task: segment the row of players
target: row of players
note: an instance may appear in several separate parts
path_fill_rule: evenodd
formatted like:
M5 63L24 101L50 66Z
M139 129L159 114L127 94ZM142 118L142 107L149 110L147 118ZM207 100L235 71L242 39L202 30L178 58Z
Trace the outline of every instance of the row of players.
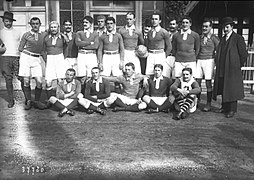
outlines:
M81 84L79 80L75 79L75 70L71 68L66 71L66 78L57 85L56 95L50 97L49 102L60 110L58 116L63 117L66 113L72 116L76 113L71 109L75 107L79 104L85 108L89 114L96 112L102 115L106 114L105 109L113 106L113 112L122 111L128 111L137 112L147 108L147 113L169 112L172 107L177 107L178 112L172 119L178 120L186 118L189 112L194 112L196 109L196 95L202 92L198 84L194 79L192 75L192 68L184 68L182 72L182 77L177 79L174 83L171 78L163 76L163 66L157 63L154 67L154 74L150 76L143 75L135 72L135 65L130 62L125 65L125 74L115 77L102 76L99 67L93 67L91 71L92 77L86 83L84 94L81 93ZM117 82L121 84L123 88L123 92L121 94L110 91L110 82Z
M146 58L146 66L144 74L149 75L153 74L155 64L161 64L164 69L162 73L167 77L180 78L182 74L182 69L188 67L192 69L193 75L197 80L200 86L204 74L207 88L207 103L203 111L211 111L212 89L212 81L214 66L214 60L217 48L222 49L230 45L232 34L240 39L237 43L240 50L235 52L239 52L241 63L245 61L247 56L246 47L243 38L232 31L234 22L231 18L224 18L222 22L223 29L225 33L225 43L223 38L219 46L219 38L211 33L212 25L211 19L204 19L202 28L203 32L200 36L195 32L190 29L192 21L190 17L182 17L180 30L172 26L176 24L176 20L170 20L170 27L175 31L168 32L160 26L161 20L160 14L152 14L150 21L152 28L148 33L144 35L135 28L135 15L132 13L126 13L126 25L116 33L115 19L112 17L102 17L97 19L99 27L95 32L93 28L94 19L90 16L85 16L83 19L84 30L73 33L71 30L72 25L70 21L64 21L64 25L65 31L61 34L59 22L54 21L50 23L48 32L41 32L40 27L41 23L39 18L35 17L30 20L31 30L23 35L20 44L16 32L11 29L13 18L13 14L6 11L2 17L6 29L1 30L1 39L9 46L12 41L16 38L16 42L10 45L19 45L18 49L21 53L20 58L19 76L21 76L21 86L26 99L26 109L32 108L30 81L31 77L35 78L36 82L34 107L44 109L43 105L39 101L42 89L43 67L41 63L41 55L46 63L45 76L47 97L50 98L53 91L52 81L56 79L60 80L64 78L66 69L70 67L76 69L76 77L81 80L82 85L85 85L85 80L91 76L91 68L98 66L103 76L117 76L121 75L125 69L124 65L130 62L134 64L136 68L136 72L140 73L142 58ZM10 97L8 107L13 107L14 101L10 85L10 74L8 70L13 59L13 56L8 55L7 51L15 49L6 47L6 51L2 56L4 64L2 71L5 77L8 93ZM224 54L218 56L216 65L219 65L216 82L217 86L214 92L214 99L224 90L223 86L218 86L218 79L224 81L223 77L232 71L226 71L224 51L219 50ZM106 23L104 29L99 28L102 22ZM230 97L232 91L222 94ZM240 83L239 74L241 72L239 67L237 75ZM173 68L175 73L170 73Z

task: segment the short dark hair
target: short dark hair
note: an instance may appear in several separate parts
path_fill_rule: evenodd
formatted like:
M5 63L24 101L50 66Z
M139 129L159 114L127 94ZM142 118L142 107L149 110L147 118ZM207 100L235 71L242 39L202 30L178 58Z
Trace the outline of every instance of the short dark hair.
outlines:
M94 23L94 19L90 16L86 16L82 19L85 20L89 21L92 25Z
M124 65L126 66L131 66L134 71L135 69L135 65L131 62L129 62Z
M65 71L68 72L66 71L74 72L74 77L76 75L76 71L72 68L70 68Z
M126 16L129 15L133 15L133 18L135 18L135 14L132 12L127 12Z
M40 25L41 23L41 22L39 18L37 17L32 17L30 20L29 24L31 25L32 21L36 21L39 20Z
M213 26L213 23L211 19L209 18L204 18L203 23L208 22L209 22L211 27Z
M159 68L162 70L163 70L163 65L159 64L155 64L154 67L154 69L158 67Z
M67 19L63 21L63 25L67 22L71 23L72 25L72 21L68 19Z
M146 27L147 26L151 27L152 26L151 19L145 19L144 26Z
M159 15L159 20L163 20L160 18L162 17L160 13L156 12L152 14L151 19L153 15Z
M106 17L104 15L100 15L97 17L97 22L99 19L103 19L106 20Z
M192 73L192 69L190 67L186 67L182 69L182 72L187 71L189 71L191 75Z
M116 22L114 17L107 17L106 20L106 24L108 20L109 21L113 21L114 25L115 23Z
M181 20L181 22L185 19L189 20L190 23L192 23L192 19L188 16L183 16Z
M97 67L93 67L91 70L91 71L97 69L98 69L100 73L100 68L96 66Z

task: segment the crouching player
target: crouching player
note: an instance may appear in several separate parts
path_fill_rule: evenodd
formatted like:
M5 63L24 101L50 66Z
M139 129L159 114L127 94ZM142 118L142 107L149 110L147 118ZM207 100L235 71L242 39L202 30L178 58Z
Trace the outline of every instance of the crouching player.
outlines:
M171 86L170 88L172 92L175 97L175 102L178 107L179 111L175 117L172 118L176 120L184 119L188 114L188 112L194 112L196 109L197 101L197 97L196 97L201 91L201 89L199 85L196 80L192 77L192 69L187 67L182 70L182 77L178 78Z
M99 67L93 67L91 71L91 75L92 75L91 79L86 82L86 84L84 96L84 98L82 94L78 96L79 101L78 99L79 104L83 106L87 111L88 114L93 114L91 113L96 112L102 115L105 115L106 113L105 109L111 105L114 102L110 96L110 85L109 81L102 77L101 76Z
M74 116L75 114L73 110L71 109L74 108L76 105L77 107L78 99L78 95L81 94L81 84L79 80L74 79L76 74L75 70L71 68L69 70L68 68L65 74L65 78L64 80L59 82L57 86L56 93L56 98L55 96L51 96L48 101L60 110L58 115L59 117L63 117L65 114L69 114L70 116Z

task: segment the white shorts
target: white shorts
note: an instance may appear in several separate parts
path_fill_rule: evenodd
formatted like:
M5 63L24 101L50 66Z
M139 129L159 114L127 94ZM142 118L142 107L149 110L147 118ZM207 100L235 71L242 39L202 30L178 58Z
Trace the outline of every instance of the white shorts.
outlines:
M187 67L191 68L192 70L192 74L194 78L196 74L196 62L175 62L175 77L177 78L182 76L182 69L186 68Z
M122 70L119 69L120 61L120 54L115 54L111 55L105 54L103 56L103 71L100 73L105 76L110 76L112 72L113 77L114 76L118 76L122 75Z
M26 77L42 77L43 73L42 71L41 58L39 57L35 57L25 54L21 52L19 63L20 63L19 68L19 76Z
M139 58L136 56L135 51L136 50L126 50L125 48L124 55L124 65L129 62L132 62L134 64L135 68L135 72L141 74L141 68Z
M167 73L167 71L168 71L166 67L167 67L166 60L166 56L165 52L159 53L150 53L149 51L149 54L147 58L146 75L153 75L154 73L154 66L155 64L159 64L163 65L163 73L162 73L165 77Z
M82 97L81 99L79 96L79 103L85 107L87 110L90 105L91 104L97 107L101 104L103 103L105 107L110 107L110 105L114 103L115 97L114 100L111 96L105 99L100 99L100 102L94 102Z
M53 96L51 96L49 100L52 104L55 104L57 100L58 101L62 104L62 105L67 106L72 103L74 99L67 98L65 99L59 99Z
M163 67L164 70L162 71L166 71L166 77L167 77L175 79L175 57L173 56L168 56L166 59L166 63L165 67Z
M94 67L98 67L97 57L96 54L88 54L78 53L77 62L77 77L82 77L86 76L91 77L91 69Z
M47 55L47 61L46 65L45 80L47 81L51 81L56 79L65 78L65 74L67 69L67 64L64 58L63 54L58 54L60 55Z
M167 97L150 97L156 104L160 106L166 101Z
M133 105L137 103L138 101L137 99L133 99L128 97L121 94L115 93L111 93L111 95L112 99L116 99L117 98L121 99L122 102L127 105ZM142 110L140 109L145 109L147 106L148 105L144 102L141 102L138 106L139 109Z
M73 68L76 72L76 76L77 74L77 58L66 58L65 60L67 64L67 68Z
M215 64L214 59L198 59L197 62L196 71L196 75L195 77L200 79L204 79L203 78L204 75L206 80L211 80L213 77L214 68Z

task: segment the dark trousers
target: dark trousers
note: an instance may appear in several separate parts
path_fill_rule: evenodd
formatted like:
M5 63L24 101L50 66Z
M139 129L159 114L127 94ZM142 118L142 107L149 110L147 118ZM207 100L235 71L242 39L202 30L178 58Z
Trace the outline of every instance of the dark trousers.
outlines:
M5 79L7 92L8 92L8 101L11 102L14 100L13 95L13 78L14 76L18 76L19 64L19 57L11 56L2 56L1 59L1 72L3 75Z
M141 70L141 74L145 75L147 63L147 58L139 58L140 62Z
M218 95L222 95L222 109L224 109L226 113L227 112L232 111L236 112L237 110L237 101L225 102L224 103L223 92L224 77L220 77L218 83Z

